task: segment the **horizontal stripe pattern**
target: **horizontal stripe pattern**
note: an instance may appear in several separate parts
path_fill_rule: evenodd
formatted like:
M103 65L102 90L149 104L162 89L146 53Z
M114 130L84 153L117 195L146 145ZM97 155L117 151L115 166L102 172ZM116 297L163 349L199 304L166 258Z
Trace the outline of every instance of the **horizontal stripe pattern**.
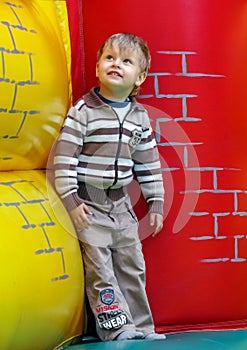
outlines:
M122 136L120 141L120 123L114 111L95 96L93 90L80 100L69 110L55 148L54 164L55 170L55 182L56 188L68 209L79 204L81 199L77 198L78 181L85 182L99 188L108 188L114 184L113 189L128 185L132 181L135 173L144 196L149 201L163 201L164 191L158 151L147 113L142 105L133 100L131 110L126 117L123 123Z

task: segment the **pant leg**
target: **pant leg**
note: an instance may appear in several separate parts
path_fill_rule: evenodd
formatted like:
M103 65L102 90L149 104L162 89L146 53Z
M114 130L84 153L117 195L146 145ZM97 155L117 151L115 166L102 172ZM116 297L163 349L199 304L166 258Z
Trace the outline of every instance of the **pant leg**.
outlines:
M102 341L108 341L113 339L124 330L135 330L135 326L127 303L123 294L122 293L117 280L115 276L112 261L112 252L110 248L96 247L81 242L85 272L86 291L90 305L96 321L96 330L98 335Z
M145 276L145 263L142 251L141 243L139 243L131 246L113 249L113 265L116 277L118 281L121 290L127 302L137 330L143 332L144 334L148 334L154 331L154 327L153 320L145 288L146 283Z

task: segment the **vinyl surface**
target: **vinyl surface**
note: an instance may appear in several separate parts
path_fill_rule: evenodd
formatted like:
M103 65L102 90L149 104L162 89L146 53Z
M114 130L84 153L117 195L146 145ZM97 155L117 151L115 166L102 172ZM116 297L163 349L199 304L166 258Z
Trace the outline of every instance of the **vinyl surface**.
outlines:
M154 350L209 350L247 350L247 330L239 330L237 331L222 331L200 332L192 332L184 333L168 334L166 341L147 341L143 340L104 342L87 343L74 345L67 347L68 350L111 350L115 349L128 350L150 350L151 347ZM59 349L64 349L65 347Z

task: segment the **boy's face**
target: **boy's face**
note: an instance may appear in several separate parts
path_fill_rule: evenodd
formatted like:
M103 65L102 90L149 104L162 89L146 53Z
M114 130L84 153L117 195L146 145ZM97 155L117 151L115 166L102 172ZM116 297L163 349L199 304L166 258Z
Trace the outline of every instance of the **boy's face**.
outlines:
M96 75L99 80L101 93L106 89L111 90L113 94L121 95L128 97L135 86L140 86L146 78L146 73L141 72L140 65L140 60L139 55L137 50L129 49L121 50L115 44L114 46L106 46L96 66Z

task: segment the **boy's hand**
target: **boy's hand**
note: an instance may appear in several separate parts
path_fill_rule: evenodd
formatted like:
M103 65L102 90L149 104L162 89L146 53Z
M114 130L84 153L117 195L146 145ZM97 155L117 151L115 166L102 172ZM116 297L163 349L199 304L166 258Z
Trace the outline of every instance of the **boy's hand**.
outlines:
M89 219L88 221L87 215L91 215L91 213L89 209L85 203L82 203L82 204L69 212L71 218L74 224L77 231L81 231L88 228L90 224Z
M163 216L161 214L157 213L150 213L150 225L153 226L154 226L154 231L152 235L152 237L154 237L162 230L163 226Z

